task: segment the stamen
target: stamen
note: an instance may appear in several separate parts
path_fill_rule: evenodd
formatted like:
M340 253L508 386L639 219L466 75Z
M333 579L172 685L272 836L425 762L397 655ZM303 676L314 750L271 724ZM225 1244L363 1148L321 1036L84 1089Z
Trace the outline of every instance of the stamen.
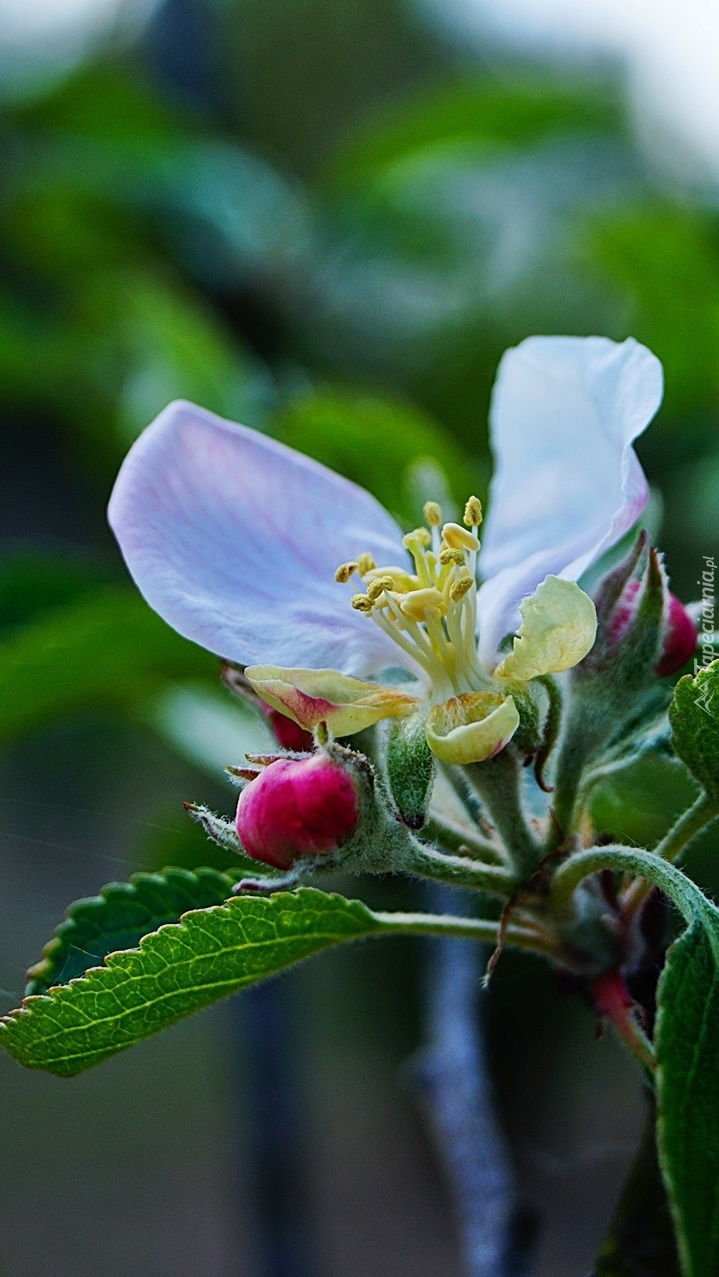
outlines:
M400 599L400 608L404 614L413 620L423 621L427 613L440 615L444 609L444 600L441 592L434 587L430 587L411 592Z
M451 549L463 549L476 552L480 547L480 543L476 536L465 528L455 523L445 523L442 529L442 538Z
M429 531L424 527L420 527L408 533L403 537L402 542L403 546L413 552L417 548L427 548L431 543L431 537Z
M342 564L336 569L335 576L335 581L339 583L346 583L358 568L358 562L347 562Z
M402 568L391 565L370 570L365 576L365 581L369 582L382 578L389 578L392 583L392 588L404 592L415 589L419 585L418 578Z
M423 515L429 527L431 528L439 526L442 520L442 513L440 505L434 501L426 501L423 507Z
M358 611L368 613L372 611L373 603L366 594L357 593L353 595L351 601L351 606Z
M367 596L371 603L375 603L385 591L394 587L394 583L393 578L389 575L374 578L367 587Z
M463 519L464 524L469 528L476 528L482 523L482 506L480 500L475 496L470 496L466 503Z
M358 570L360 575L363 576L368 572L378 568L375 560L371 553L367 552L364 552L358 555L357 564Z
M465 551L444 545L440 551L439 560L442 565L446 565L452 563L461 566L465 564Z
M450 587L449 592L450 597L453 602L459 602L469 591L473 587L474 582L471 576L467 575L455 580Z

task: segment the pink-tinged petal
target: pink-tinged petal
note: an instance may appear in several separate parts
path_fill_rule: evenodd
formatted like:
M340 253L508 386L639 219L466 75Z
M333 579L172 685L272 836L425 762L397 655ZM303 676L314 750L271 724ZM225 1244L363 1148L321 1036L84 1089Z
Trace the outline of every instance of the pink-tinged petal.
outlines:
M359 487L312 460L259 433L224 420L191 404L179 402L169 405L135 442L122 467L109 504L109 519L134 580L150 605L178 632L220 656L240 664L269 663L290 666L331 666L348 674L364 675L402 663L401 650L366 617L351 608L352 582L340 584L334 580L335 567L367 550L380 562L402 562L401 530L375 499Z
M662 367L651 352L631 338L620 344L605 338L531 337L503 356L494 389L491 412L491 428L495 465L480 562L485 581L479 592L480 650L490 664L502 637L517 627L519 602L549 574L575 580L634 524L644 508L649 491L632 443L654 417L662 398Z
M261 698L303 728L311 730L324 721L335 736L346 736L365 729L385 718L412 713L418 703L415 696L399 688L363 682L329 669L289 669L266 665L248 666L246 673L248 680Z

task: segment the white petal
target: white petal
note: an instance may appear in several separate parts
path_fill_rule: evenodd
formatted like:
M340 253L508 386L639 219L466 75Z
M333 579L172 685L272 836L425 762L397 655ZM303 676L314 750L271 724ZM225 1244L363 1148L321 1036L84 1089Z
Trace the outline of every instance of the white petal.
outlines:
M401 650L365 615L353 610L349 601L357 585L334 582L335 567L367 550L380 562L404 562L400 529L374 498L364 490L274 440L185 402L170 404L135 442L122 467L109 504L109 519L133 578L150 605L177 631L220 656L239 663L336 668L346 674L364 676L379 669L403 664Z
M633 525L644 507L648 493L647 483L631 443L652 420L662 399L662 367L652 353L631 338L620 344L605 338L531 337L503 356L494 388L490 421L495 464L480 562L485 581L479 593L480 647L484 659L490 662L502 637L518 626L518 603L549 573L574 580Z

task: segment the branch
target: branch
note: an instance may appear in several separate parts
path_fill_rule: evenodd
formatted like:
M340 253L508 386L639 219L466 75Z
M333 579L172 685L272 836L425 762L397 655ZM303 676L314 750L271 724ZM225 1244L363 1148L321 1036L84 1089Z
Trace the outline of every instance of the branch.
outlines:
M428 1044L418 1060L417 1075L428 1113L430 1125L448 1181L455 1208L467 1277L527 1277L529 1270L527 1213L519 1206L510 1156L494 1110L484 1045L476 1010L483 959L481 947L468 941L443 938L432 942L433 961L427 1013ZM445 888L434 888L432 902L436 907L457 907L457 895Z

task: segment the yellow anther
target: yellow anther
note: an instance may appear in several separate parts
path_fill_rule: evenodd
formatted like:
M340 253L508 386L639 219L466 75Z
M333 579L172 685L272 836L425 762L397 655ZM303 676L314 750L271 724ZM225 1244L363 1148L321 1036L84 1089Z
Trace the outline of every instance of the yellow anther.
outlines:
M367 589L367 597L373 605L379 597L388 589L392 589L394 585L392 577L387 575L377 577L371 581Z
M357 562L349 562L341 564L336 570L335 575L335 581L341 583L346 583L358 568Z
M467 527L476 527L480 525L482 521L482 506L480 500L475 496L470 496L466 503L464 512L463 521Z
M367 552L364 552L358 555L357 564L358 570L360 575L363 576L368 572L376 569L377 565L375 560L371 553Z
M461 566L465 563L465 553L463 550L451 548L445 544L440 550L439 561L443 566L451 563Z
M430 534L426 528L422 527L413 530L405 535L402 540L403 547L412 551L418 548L427 548L431 543L431 538Z
M467 575L460 578L450 585L449 593L450 599L454 602L459 602L468 592L471 589L474 582L471 576Z
M443 539L450 548L455 549L462 549L470 551L476 551L480 548L480 543L477 537L466 529L455 523L447 523L443 525L442 534Z
M441 615L446 608L445 600L440 592L434 586L414 591L400 598L400 607L404 615L413 620L422 621L426 616L435 617Z
M418 578L401 567L392 565L384 567L376 568L365 574L365 580L369 582L383 578L389 578L392 584L392 588L401 592L414 589L419 585Z
M352 596L351 604L354 609L366 613L371 612L373 605L368 595L359 593Z
M440 505L434 501L426 501L423 507L423 515L429 527L438 527L442 519L442 513Z

